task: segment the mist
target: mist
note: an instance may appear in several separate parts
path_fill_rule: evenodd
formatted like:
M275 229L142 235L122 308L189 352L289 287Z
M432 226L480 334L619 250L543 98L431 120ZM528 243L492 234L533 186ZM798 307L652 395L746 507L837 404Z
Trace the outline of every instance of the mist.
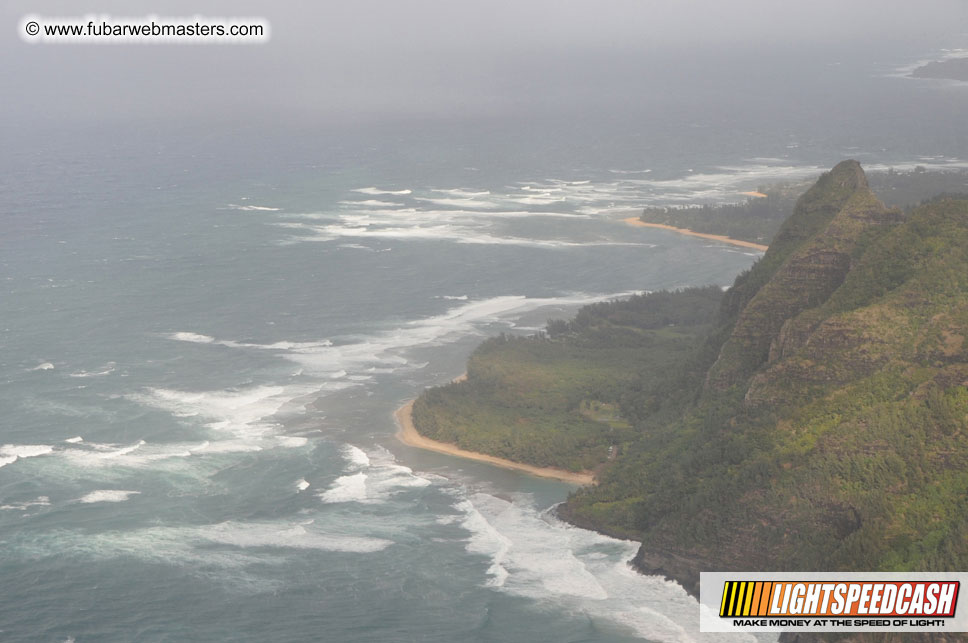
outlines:
M688 73L696 84L723 83L724 56L734 61L732 83L760 84L759 75L781 73L784 57L816 57L819 65L842 61L859 48L904 47L911 49L944 46L963 37L968 5L958 0L941 0L925 3L827 0L795 3L764 0L675 2L618 0L597 3L544 0L469 3L432 0L274 5L246 2L166 3L163 11L153 3L106 2L86 3L13 1L5 4L0 81L6 89L3 110L7 124L152 121L246 122L251 119L280 118L331 124L414 118L442 119L552 113L562 109L609 113L668 98L674 87L663 87L664 79ZM51 17L107 14L113 16L260 16L271 23L271 38L267 44L220 45L27 44L15 31L19 20L28 13Z

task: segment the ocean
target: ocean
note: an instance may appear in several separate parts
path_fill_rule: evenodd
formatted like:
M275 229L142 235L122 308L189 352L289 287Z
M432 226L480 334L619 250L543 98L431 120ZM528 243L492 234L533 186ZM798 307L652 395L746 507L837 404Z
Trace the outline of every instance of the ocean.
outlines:
M638 545L568 526L552 512L573 486L405 446L395 440L392 412L425 388L454 379L479 341L493 333L534 333L550 318L566 318L584 304L648 290L707 284L726 286L761 255L755 251L621 223L646 204L730 201L769 179L809 179L847 156L876 167L962 167L968 154L962 123L967 94L955 84L907 80L889 72L918 57L914 49L890 57L794 57L779 62L769 81L745 79L735 59L712 86L656 71L657 100L608 114L556 112L463 120L384 120L339 128L280 122L62 125L40 134L4 124L7 147L0 169L2 307L0 320L0 641L637 641L750 640L748 635L699 635L696 602L672 581L638 575L627 565ZM936 116L913 125L910 116L927 108ZM748 91L726 93L731 82Z

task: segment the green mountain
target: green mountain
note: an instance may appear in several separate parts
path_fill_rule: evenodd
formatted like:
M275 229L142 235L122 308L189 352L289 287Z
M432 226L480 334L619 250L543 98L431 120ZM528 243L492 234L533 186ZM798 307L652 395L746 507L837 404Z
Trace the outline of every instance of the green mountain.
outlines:
M604 473L601 487L574 496L564 512L583 525L605 520L644 539L637 562L643 569L665 572L694 588L700 569L773 570L933 570L966 568L968 552L968 343L968 200L942 200L919 207L908 216L884 207L871 193L859 164L848 160L823 176L800 200L767 253L725 296L719 322L724 340L694 406L674 422L637 443L637 453ZM621 520L607 511L618 502L625 506Z
M454 441L473 434L491 412L510 437L522 416L513 409L569 420L550 422L534 441L520 431L511 457L531 462L556 449L549 463L569 467L570 436L581 435L589 446L572 466L597 467L599 484L576 492L559 513L576 524L643 541L636 563L643 571L667 574L695 592L700 570L956 570L968 568L968 271L968 200L936 199L906 213L885 207L874 195L859 164L846 160L824 175L800 199L763 257L722 296L709 289L657 294L583 310L574 322L552 322L548 334L487 347L487 373L475 373L475 354L467 383L433 390L418 401L417 428L423 433L432 414L438 438ZM532 372L542 372L547 382L567 381L566 394L547 396L543 385L527 386ZM473 393L478 421L460 423L469 413L460 396Z

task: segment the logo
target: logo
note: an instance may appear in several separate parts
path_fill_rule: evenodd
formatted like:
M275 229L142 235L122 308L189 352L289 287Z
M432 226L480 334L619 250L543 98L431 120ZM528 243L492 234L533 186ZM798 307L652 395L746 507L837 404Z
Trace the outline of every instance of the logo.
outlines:
M961 585L968 577L966 573L703 573L700 582L700 631L720 631L780 631L846 632L855 631L968 632L968 607L958 611Z
M913 616L950 618L954 616L960 585L959 581L925 582L860 582L854 581L834 582L742 581L725 581L719 617L728 618L770 616L776 617L799 616L822 617L865 616Z

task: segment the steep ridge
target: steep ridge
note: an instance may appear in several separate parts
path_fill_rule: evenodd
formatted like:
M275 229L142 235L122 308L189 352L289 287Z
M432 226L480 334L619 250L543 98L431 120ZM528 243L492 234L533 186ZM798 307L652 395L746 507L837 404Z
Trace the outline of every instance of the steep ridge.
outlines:
M765 362L771 359L771 348L778 339L785 323L799 313L824 301L843 281L852 264L854 255L874 226L901 222L900 212L888 209L870 192L865 175L856 161L844 161L822 177L815 186L800 199L793 215L781 229L763 261L764 268L777 265L767 281L743 309L717 361L710 370L706 385L721 389L739 383ZM797 336L790 327L783 335L787 338Z
M804 195L771 251L725 296L720 318L724 340L695 406L676 421L645 433L636 448L602 475L600 487L574 495L561 512L576 523L640 537L644 542L635 563L644 571L669 575L695 591L700 570L821 570L962 569L968 559L968 345L968 200L939 200L916 209L909 217L884 207L869 190L860 167L853 160L837 166Z

